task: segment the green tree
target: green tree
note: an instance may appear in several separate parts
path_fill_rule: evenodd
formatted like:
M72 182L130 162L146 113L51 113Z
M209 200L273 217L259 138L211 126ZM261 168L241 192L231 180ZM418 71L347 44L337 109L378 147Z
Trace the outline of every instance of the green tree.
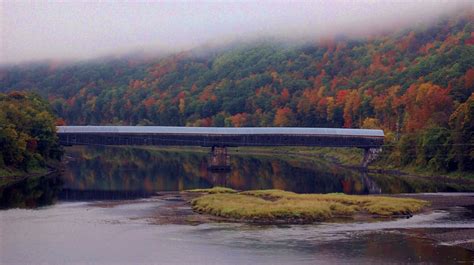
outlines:
M450 166L454 169L463 171L466 170L474 170L474 92L466 102L460 105L451 116L449 122L451 129L451 135L452 147L449 153L450 161Z

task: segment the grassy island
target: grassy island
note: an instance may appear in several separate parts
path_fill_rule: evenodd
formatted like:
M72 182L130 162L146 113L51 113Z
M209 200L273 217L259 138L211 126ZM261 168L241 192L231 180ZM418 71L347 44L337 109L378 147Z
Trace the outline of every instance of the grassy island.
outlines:
M423 207L428 205L427 201L413 199L376 196L333 194L300 194L279 190L260 190L239 192L229 189L218 188L208 189L191 190L195 192L200 192L204 194L192 200L191 204L194 211L224 218L235 221L262 223L309 223L319 221L325 221L338 218L352 218L358 215L364 215L372 217L383 217L408 216L420 211Z

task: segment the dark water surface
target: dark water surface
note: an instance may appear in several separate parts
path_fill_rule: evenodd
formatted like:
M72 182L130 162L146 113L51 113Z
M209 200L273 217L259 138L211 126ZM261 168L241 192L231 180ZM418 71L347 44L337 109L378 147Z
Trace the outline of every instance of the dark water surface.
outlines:
M231 172L212 172L207 169L207 153L194 151L152 150L127 148L73 147L67 149L67 154L70 158L65 172L62 178L64 185L61 198L65 200L76 200L93 199L93 192L102 199L108 198L112 199L131 198L149 195L157 191L173 191L197 188L207 188L215 186L225 186L240 190L261 189L279 189L303 193L320 193L343 192L347 194L365 194L456 191L457 186L442 182L432 182L422 179L407 177L392 176L384 174L370 174L337 166L324 160L302 159L289 156L253 155L231 155Z
M126 148L95 148L75 147L67 149L68 161L64 175L31 179L0 190L0 207L10 209L0 211L0 264L233 264L401 264L414 263L437 264L473 264L474 253L456 246L456 242L439 243L412 235L428 231L443 229L474 229L473 207L459 207L417 215L412 218L385 222L280 226L261 226L236 224L168 225L155 225L146 218L165 202L152 195L157 191L171 191L218 186L226 186L242 190L275 188L308 193L344 192L351 194L450 191L456 185L429 182L425 180L378 174L367 174L314 160L265 156L232 155L232 171L215 173L207 170L206 153L165 150L150 150ZM109 208L98 207L93 204L99 201L124 199L132 201ZM471 192L464 196L474 196Z

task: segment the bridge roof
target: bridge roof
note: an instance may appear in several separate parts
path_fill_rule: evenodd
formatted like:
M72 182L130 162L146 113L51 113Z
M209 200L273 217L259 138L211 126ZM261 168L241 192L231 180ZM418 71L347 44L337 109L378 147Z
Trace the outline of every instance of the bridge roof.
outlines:
M373 137L384 137L384 133L382 130L370 129L351 129L329 128L313 128L291 127L242 127L238 128L224 127L184 127L162 126L57 126L57 133L93 133L116 134L186 134L209 135L311 135L334 136L350 136Z

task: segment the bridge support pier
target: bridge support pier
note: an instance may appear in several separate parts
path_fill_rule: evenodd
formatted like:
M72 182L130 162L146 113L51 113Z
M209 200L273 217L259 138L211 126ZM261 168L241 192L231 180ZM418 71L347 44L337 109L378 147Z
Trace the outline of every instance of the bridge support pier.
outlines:
M365 148L364 151L364 155L362 163L361 167L362 166L363 168L367 168L368 165L378 157L378 155L382 150L382 148Z
M213 171L228 171L231 169L230 162L230 156L227 151L226 147L217 146L213 146L210 153L209 152L208 161L208 170Z
M377 185L377 183L368 176L368 172L364 170L362 171L361 172L361 182L363 183L364 189L368 194L381 194L382 192L381 188Z

